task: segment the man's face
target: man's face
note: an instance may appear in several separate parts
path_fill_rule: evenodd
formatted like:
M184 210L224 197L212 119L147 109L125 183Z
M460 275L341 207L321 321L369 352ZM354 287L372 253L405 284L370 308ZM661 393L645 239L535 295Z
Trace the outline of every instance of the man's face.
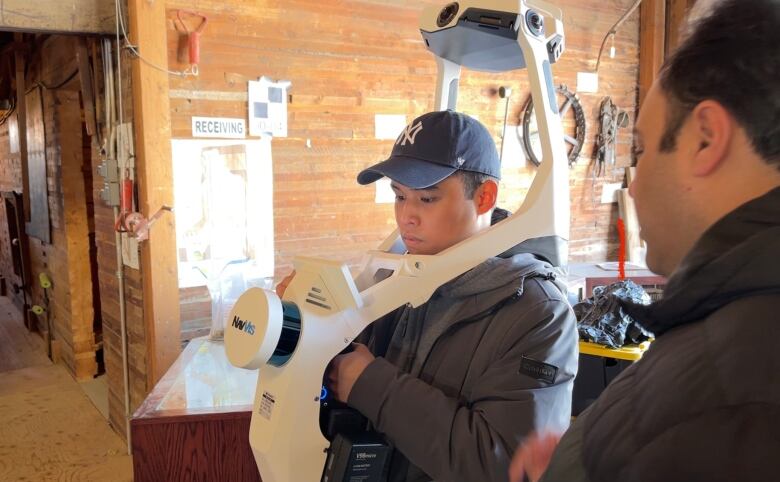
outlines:
M683 125L678 135L675 148L668 152L661 152L658 147L667 122L667 99L657 82L648 93L640 111L635 127L634 144L637 160L636 175L628 190L634 199L642 237L647 243L646 261L649 268L656 273L668 276L675 270L687 247L685 243L686 222L690 221L689 217L690 204L688 200L691 189L690 178L687 172L687 161L695 152L687 120Z
M419 190L410 188L393 181L391 186L396 195L395 206L396 221L402 237L409 253L428 255L436 254L475 234L478 230L477 195L473 201L465 197L462 177L453 175L433 186Z

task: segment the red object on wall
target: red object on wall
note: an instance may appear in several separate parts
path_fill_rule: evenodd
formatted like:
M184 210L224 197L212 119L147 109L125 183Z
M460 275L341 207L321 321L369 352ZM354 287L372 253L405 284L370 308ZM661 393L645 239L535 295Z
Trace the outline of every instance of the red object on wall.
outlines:
M127 232L128 230L125 224L125 220L128 214L133 211L133 191L134 185L133 181L130 177L129 170L125 170L125 176L121 183L120 198L120 209L119 215L115 221L115 230L122 232Z
M200 36L208 22L208 17L200 13L184 10L177 10L177 17L185 33L188 37L187 41L189 53L189 61L194 73L197 73L197 67L200 62ZM196 29L191 31L187 26L182 17L183 14L199 18L202 20Z
M189 61L191 65L199 65L200 53L199 45L200 41L200 31L190 32L188 42L189 48Z
M122 188L120 202L120 209L123 214L128 213L132 211L133 189L133 181L127 176L122 182Z

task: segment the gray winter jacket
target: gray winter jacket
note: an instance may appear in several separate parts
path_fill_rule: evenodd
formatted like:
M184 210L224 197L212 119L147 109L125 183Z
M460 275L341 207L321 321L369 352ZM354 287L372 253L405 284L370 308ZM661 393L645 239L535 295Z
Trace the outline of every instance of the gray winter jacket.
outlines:
M575 421L560 443L542 482L614 481L627 482L683 481L688 482L752 482L780 480L780 270L780 187L726 215L704 234L669 281L662 300L648 307L626 306L632 315L658 337L643 358L614 380L595 403Z
M567 427L570 419L572 389L578 358L576 322L561 287L555 284L553 267L527 254L508 254L487 261L439 288L427 303L417 308L403 307L372 324L364 335L369 347L377 357L357 380L347 402L365 415L396 449L391 464L390 481L506 481L508 464L519 440L535 429L548 426Z

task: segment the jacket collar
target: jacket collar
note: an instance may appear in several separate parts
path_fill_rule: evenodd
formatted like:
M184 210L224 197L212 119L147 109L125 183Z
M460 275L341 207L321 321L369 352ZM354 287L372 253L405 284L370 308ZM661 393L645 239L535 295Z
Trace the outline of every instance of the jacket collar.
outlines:
M758 198L751 200L728 214L709 228L697 242L667 283L663 299L648 306L623 303L624 308L644 327L658 336L675 327L700 320L734 300L748 296L780 292L780 258L777 251L780 246L780 186Z

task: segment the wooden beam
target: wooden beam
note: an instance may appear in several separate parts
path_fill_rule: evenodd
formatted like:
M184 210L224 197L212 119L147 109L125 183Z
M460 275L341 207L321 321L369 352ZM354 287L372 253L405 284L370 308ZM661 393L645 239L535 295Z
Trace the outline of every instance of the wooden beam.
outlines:
M695 3L695 0L667 0L666 10L667 8L666 31L666 38L665 53L667 56L677 48L680 42L682 30L688 13Z
M135 146L140 211L149 218L164 205L173 206L173 180L168 75L153 66L168 67L167 52L165 1L160 0L128 0L131 40L145 60L132 60L132 86L136 142ZM149 389L161 378L180 353L180 325L175 228L173 216L166 213L151 229L149 240L142 243L141 262L147 354L147 380Z
M91 286L92 276L90 263L89 218L86 201L89 193L83 172L84 160L81 111L78 92L65 90L54 91L56 115L60 131L59 146L61 168L59 178L60 188L62 193L60 219L57 229L61 233L58 237L64 243L56 253L56 262L50 265L50 275L58 280L53 287L55 302L52 309L55 314L52 327L56 324L60 330L66 331L70 336L61 338L71 360L70 368L76 380L89 380L98 373L95 349L93 289L69 289L81 285Z
M641 104L654 81L664 59L666 20L666 0L644 0L640 7L640 53L639 82L639 106Z
M30 32L57 32L103 34L116 33L115 0L3 0L0 4L0 30L10 30Z

